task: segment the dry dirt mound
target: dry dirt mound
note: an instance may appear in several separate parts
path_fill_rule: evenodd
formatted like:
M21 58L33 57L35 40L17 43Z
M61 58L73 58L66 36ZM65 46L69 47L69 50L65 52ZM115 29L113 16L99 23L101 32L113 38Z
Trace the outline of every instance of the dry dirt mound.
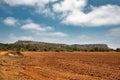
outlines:
M24 57L24 55L20 52L14 51L12 51L7 53L3 56L12 57Z

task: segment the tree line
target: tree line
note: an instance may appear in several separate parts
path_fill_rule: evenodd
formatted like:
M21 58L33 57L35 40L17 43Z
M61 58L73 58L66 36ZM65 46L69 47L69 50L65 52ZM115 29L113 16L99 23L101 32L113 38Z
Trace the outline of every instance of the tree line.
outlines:
M29 45L19 44L2 44L1 42L0 46L0 50L6 51L7 50L13 50L28 51L40 51L40 52L44 51L48 51L63 52L70 52L77 51L92 52L96 52L94 51L102 52L115 51L120 52L120 48L117 48L116 50L108 48L98 47L93 47L95 48L91 47L93 48L82 47L84 48L80 47L82 48L67 46L60 46L46 45L41 45L43 46L37 45L33 45L27 44Z

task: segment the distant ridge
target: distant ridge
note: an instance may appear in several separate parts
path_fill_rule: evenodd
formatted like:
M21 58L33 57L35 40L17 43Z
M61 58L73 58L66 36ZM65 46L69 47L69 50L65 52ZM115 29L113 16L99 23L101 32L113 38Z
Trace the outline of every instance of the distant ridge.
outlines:
M13 44L22 45L33 45L46 46L50 46L63 47L70 47L83 48L109 48L107 44L75 44L71 45L65 44L51 43L43 42L33 41L29 41L19 40L17 41Z
M75 44L69 45L67 44L53 43L44 42L32 41L19 40L14 43L10 44L2 44L1 42L0 46L0 50L11 50L15 51L13 50L17 51L15 50L20 51L20 50L23 51L42 51L40 52L45 51L45 52L48 51L52 51L59 52L63 51L67 52L78 51L86 51L84 52L88 51L86 52L93 51L91 52L96 51L101 51L99 52L108 51L112 51L110 50L114 51L112 49L107 46L107 44Z
M14 43L16 44L25 44L23 45L30 44L39 44L44 42L31 41L25 41L19 40Z
M85 44L81 45L77 44L76 44L72 45L72 46L80 48L109 48L107 44Z

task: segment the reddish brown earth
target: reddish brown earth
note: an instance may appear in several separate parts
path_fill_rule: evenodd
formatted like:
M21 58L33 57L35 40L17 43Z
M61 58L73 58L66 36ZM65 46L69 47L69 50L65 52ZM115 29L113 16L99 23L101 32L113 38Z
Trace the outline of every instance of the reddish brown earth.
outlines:
M24 52L22 53L26 56L24 57L17 57L5 56L6 52L1 51L0 54L0 80L120 80L120 53L116 52L57 52Z

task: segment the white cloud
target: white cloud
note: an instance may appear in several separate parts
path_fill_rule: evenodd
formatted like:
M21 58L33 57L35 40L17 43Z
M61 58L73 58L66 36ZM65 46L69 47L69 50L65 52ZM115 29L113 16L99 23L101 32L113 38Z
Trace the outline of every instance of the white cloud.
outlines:
M13 34L11 34L8 36L11 41L13 42L19 40L34 40L32 36L17 36Z
M67 34L60 32L52 32L54 33L49 33L49 35L53 36L64 37L69 36Z
M34 7L36 12L44 15L45 16L49 16L53 18L57 17L58 19L58 16L61 21L61 23L69 25L81 26L85 26L89 27L87 26L94 27L103 26L116 25L120 25L120 6L118 5L111 5L113 4L106 5L102 5L98 7L96 7L92 5L93 6L88 8L92 11L90 11L87 13L84 12L85 9L86 11L87 4L88 6L87 0L60 0L62 1L56 0L3 0L3 2L4 2L11 6L19 6L23 5L26 6L30 6Z
M80 26L92 26L90 27L94 26L98 26L111 25L119 25L120 23L120 13L119 15L120 11L120 6L114 5L104 5L106 6L102 6L93 8L93 10L91 12L87 13L85 13L79 10L74 10L64 19L63 19L62 23L67 24L75 25Z
M60 14L57 16L61 19L65 19L63 18L69 15L69 14L75 10L81 10L82 11L87 4L87 0L64 0L60 2L53 5L53 10L55 13Z
M22 26L21 25L21 29L28 30L39 31L43 31L52 30L53 28L49 26L47 27L43 27L40 25L36 23L31 22L31 23L26 24Z
M120 37L120 27L116 28L114 28L108 31L107 35L110 36L116 37Z
M68 35L62 32L58 32L54 31L53 27L49 26L43 26L39 24L33 22L29 22L31 23L28 23L24 25L21 26L21 29L25 30L30 31L36 35L43 36L41 37L45 36L48 37L49 36L54 37L52 36L60 37L64 37L68 36Z
M16 24L18 20L12 17L6 17L8 18L4 19L3 23L4 21L4 24L11 26L17 25Z
M30 6L34 8L35 8L37 13L42 13L46 15L48 15L49 11L50 13L50 14L54 15L51 13L51 10L45 7L50 3L53 3L57 1L58 0L3 0L3 2L13 7L18 6Z
M82 35L78 36L78 39L83 40L87 40L91 39L91 37L87 35Z
M4 0L2 1L11 6L23 6L21 5L26 6L28 6L41 7L41 8L45 6L47 4L51 2L54 2L58 0Z
M38 0L3 0L3 1L11 6L26 5L32 6L36 4Z
M53 6L53 10L56 12L65 12L72 11L76 9L82 10L86 5L86 0L63 0L62 2L54 4Z
M37 35L42 36L46 37L44 36L49 37L47 36L56 37L67 37L68 35L62 32L43 32L41 33L37 32L33 32Z

